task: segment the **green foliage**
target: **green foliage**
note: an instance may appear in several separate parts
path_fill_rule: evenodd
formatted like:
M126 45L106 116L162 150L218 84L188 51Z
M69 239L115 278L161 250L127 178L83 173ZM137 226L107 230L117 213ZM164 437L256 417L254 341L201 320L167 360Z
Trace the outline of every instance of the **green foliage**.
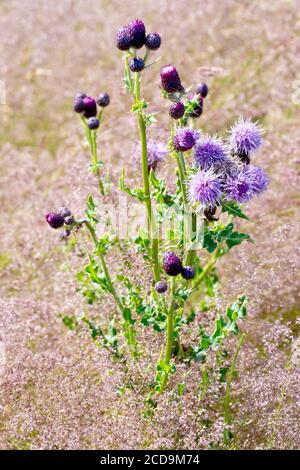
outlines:
M231 222L224 226L221 224L217 224L211 227L205 223L204 229L203 246L209 253L213 253L219 245L225 243L227 250L229 250L233 247L241 243L246 240L247 241L254 242L248 234L240 232L234 230L234 224Z

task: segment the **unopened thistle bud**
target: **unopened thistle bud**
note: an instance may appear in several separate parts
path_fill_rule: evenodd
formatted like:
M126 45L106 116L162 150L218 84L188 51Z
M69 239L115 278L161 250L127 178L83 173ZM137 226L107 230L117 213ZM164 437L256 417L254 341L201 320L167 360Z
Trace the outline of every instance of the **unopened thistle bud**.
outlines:
M108 106L110 102L110 98L108 94L109 93L101 93L98 97L97 99L97 103L100 107L104 107Z
M168 288L168 285L166 281L160 281L156 283L154 287L156 291L157 292L161 294L166 292Z
M50 226L52 228L57 229L63 226L64 224L64 219L61 214L52 212L50 213L48 213L45 217L47 222Z
M146 34L145 26L143 21L138 19L133 19L128 25L127 29L130 42L130 46L139 49L145 44L145 40Z
M123 27L119 29L116 36L116 44L118 48L119 49L123 51L125 50L129 50L130 48L130 40L129 36L128 29L127 27Z
M145 66L144 60L142 58L138 58L138 57L130 60L129 65L131 71L134 72L139 72L143 70Z
M163 256L163 267L166 273L167 274L171 276L176 276L181 273L183 267L180 259L176 254L175 252L169 251L170 252L165 252Z
M164 90L168 93L172 93L181 92L183 89L179 75L176 68L172 65L167 65L162 68L160 73L161 81L161 85Z
M145 46L150 50L158 50L161 44L161 38L159 34L157 33L151 33L147 35L145 41Z
M99 120L96 117L92 117L88 119L88 124L87 122L89 129L93 130L98 129L100 124Z
M183 103L179 101L180 102L172 103L169 109L169 114L172 118L176 120L181 118L182 117L183 117L185 110L184 104Z
M197 88L196 93L200 95L204 98L208 95L209 90L207 84L205 83L200 83Z
M195 275L195 271L193 267L189 266L183 268L181 274L184 279L189 280L193 279Z
M88 118L93 117L97 115L97 107L96 102L93 98L89 96L85 96L83 99L84 109L84 117L88 119Z

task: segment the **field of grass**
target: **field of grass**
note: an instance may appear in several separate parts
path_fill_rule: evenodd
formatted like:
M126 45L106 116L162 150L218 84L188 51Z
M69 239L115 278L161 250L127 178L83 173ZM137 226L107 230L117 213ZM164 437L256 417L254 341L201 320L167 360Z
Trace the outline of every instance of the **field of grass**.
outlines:
M122 59L114 44L115 31L132 18L143 18L148 26L162 35L161 60L147 72L142 84L152 112L160 112L158 125L151 128L152 137L168 138L168 114L159 89L159 67L170 62L177 66L186 85L206 80L210 89L198 126L207 133L223 132L241 115L258 120L265 130L264 146L255 159L270 175L270 187L262 197L247 204L247 214L258 223L243 221L239 225L255 239L254 246L247 243L235 248L221 263L220 274L223 286L218 296L216 308L223 309L235 296L245 293L250 297L248 317L243 326L246 336L237 364L238 375L233 382L234 435L228 446L233 449L299 448L299 362L291 359L297 348L300 357L299 334L299 213L300 24L299 3L295 0L235 0L179 1L62 0L58 2L43 0L0 0L0 79L5 86L6 102L0 105L0 186L1 208L0 245L0 449L173 449L222 448L224 423L220 405L223 389L212 372L210 388L206 389L202 364L179 363L170 388L158 402L153 416L145 404L149 379L153 375L163 338L142 329L143 355L138 364L115 361L92 341L87 328L68 330L61 320L63 316L79 316L83 311L96 318L110 319L115 307L109 296L99 305L88 306L83 303L74 275L86 262L85 235L80 234L74 247L61 243L45 222L44 215L55 207L66 205L79 215L83 212L87 194L92 193L97 199L97 185L89 170L89 157L79 119L72 111L73 97L81 89L95 96L106 90L112 97L101 131L101 155L111 179L111 195L104 197L117 204L119 178L123 167L131 184L140 182L140 167L133 155L138 135L122 80ZM127 252L113 251L109 261L113 272L130 272L146 286L151 286L151 276L134 250ZM168 177L172 162L168 161L160 168L160 174ZM183 395L177 393L177 384L186 382Z

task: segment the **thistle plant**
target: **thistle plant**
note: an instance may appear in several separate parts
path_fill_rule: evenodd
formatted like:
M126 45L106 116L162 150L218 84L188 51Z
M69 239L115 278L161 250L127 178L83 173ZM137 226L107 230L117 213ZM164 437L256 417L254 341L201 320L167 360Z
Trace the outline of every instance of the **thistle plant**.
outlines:
M216 313L213 331L207 331L196 319L199 312L204 316L206 312L215 309L215 297L220 284L216 268L218 261L234 247L245 241L252 242L251 236L234 228L236 220L250 220L243 210L243 204L258 196L268 187L268 176L256 163L255 153L262 145L261 128L250 120L241 118L232 126L226 139L213 135L204 135L199 125L199 118L203 116L204 102L209 92L208 85L202 81L192 92L191 87L185 87L175 66L167 63L157 74L163 98L168 104L170 131L168 142L156 142L148 136L149 126L155 124L157 118L148 111L149 104L142 97L142 80L147 79L147 69L158 61L151 59L152 53L162 45L159 33L147 33L143 21L136 19L118 30L115 41L117 48L123 52L124 70L124 83L133 100L132 110L138 126L140 141L137 147L140 159L142 188L131 188L125 180L125 168L120 178L120 189L145 207L147 224L125 246L135 246L140 260L150 264L152 272L152 284L146 287L137 285L134 278L119 272L113 280L106 259L108 250L113 245L118 250L121 242L116 234L106 233L100 237L96 234L99 221L94 200L89 196L85 218L77 219L66 207L46 215L47 222L54 229L64 228L66 238L85 226L92 238L94 249L89 255L89 263L78 278L89 283L85 295L91 304L95 302L97 289L112 296L119 314L117 319L132 354L137 361L142 346L139 342L139 329L147 327L164 336L165 341L157 355L156 377L149 387L150 393L162 393L168 385L170 375L176 373L176 363L197 361L205 363L208 353L215 353L221 363L226 339L229 335L239 335L239 322L246 317L248 297L243 293L229 305L224 314ZM104 189L99 170L96 141L96 134L103 112L97 113L96 100L81 93L75 98L74 110L81 115L91 150L93 168L98 175L101 195ZM224 404L225 422L230 425L230 392L237 355L244 339L243 333L238 339L238 344L228 379ZM94 325L89 319L84 319L92 330L92 336L105 337L104 346L119 344L117 327L110 325L110 341L101 328ZM176 189L171 193L167 181L157 176L158 164L163 166L167 158L174 163L174 171L171 177ZM187 326L196 330L198 339L183 347L181 333ZM109 104L109 95L101 94L97 101L101 109ZM159 236L165 226L164 238Z

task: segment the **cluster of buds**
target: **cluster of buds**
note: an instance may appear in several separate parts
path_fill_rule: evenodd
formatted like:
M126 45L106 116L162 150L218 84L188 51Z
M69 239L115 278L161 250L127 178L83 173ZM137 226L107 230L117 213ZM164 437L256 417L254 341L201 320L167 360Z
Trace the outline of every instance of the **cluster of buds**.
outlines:
M168 251L163 254L163 268L165 272L168 276L177 276L180 274L184 279L189 280L193 279L195 275L195 271L192 266L188 266L184 267L181 260L177 254L172 251ZM167 290L167 281L160 281L155 284L155 290L159 293L165 293Z
M119 50L125 51L134 50L134 57L132 57L129 63L130 70L133 72L140 72L144 69L145 65L145 58L136 57L136 50L141 49L144 45L146 48L146 55L151 51L159 49L161 42L161 38L159 34L155 32L147 35L145 25L143 21L139 19L133 19L128 25L123 27L118 30L116 37L116 44Z
M59 211L47 213L45 217L47 222L51 228L56 229L63 227L66 229L64 235L64 237L68 237L71 233L72 229L77 226L77 223L76 223L73 215L69 209L70 208L64 207L62 207L57 210Z
M96 100L93 97L89 96L82 92L79 92L75 97L74 104L73 108L75 112L83 115L87 120L87 125L89 129L94 130L98 129L100 123L100 119L99 119L102 108L107 107L110 102L110 96L106 93L101 93ZM98 115L97 104L101 109Z
M183 118L184 116L194 118L200 117L203 111L203 100L208 94L209 90L207 84L201 83L197 86L195 95L189 95L186 103L183 103L182 99L186 93L177 70L173 65L168 64L163 67L160 72L161 84L161 88L168 98L172 103L169 109L169 114L172 119L177 120Z

